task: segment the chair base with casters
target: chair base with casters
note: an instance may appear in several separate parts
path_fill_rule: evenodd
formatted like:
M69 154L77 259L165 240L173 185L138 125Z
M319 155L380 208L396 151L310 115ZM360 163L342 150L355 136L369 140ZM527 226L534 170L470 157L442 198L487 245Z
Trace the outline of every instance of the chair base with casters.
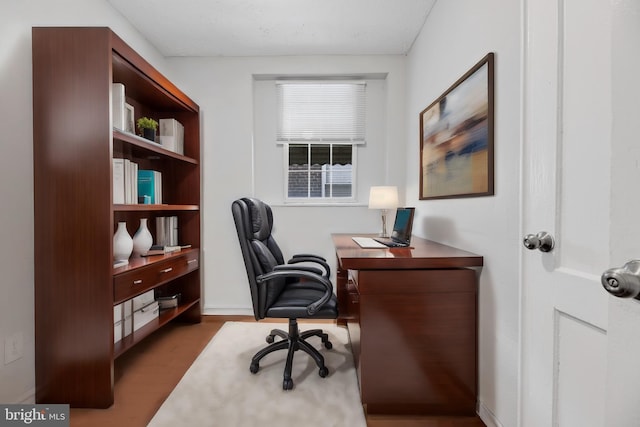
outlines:
M304 331L300 333L297 321L296 319L289 319L289 333L279 329L273 329L266 339L270 345L260 350L253 357L250 366L250 371L255 374L259 371L259 361L268 354L280 350L287 350L287 356L283 378L283 390L291 390L293 387L293 381L291 376L294 353L301 349L314 359L319 369L318 375L323 378L328 375L329 371L324 362L324 358L315 347L305 340L313 336L317 336L321 338L322 343L326 349L332 349L333 345L328 339L328 335L320 329L315 329ZM275 342L276 336L283 339Z

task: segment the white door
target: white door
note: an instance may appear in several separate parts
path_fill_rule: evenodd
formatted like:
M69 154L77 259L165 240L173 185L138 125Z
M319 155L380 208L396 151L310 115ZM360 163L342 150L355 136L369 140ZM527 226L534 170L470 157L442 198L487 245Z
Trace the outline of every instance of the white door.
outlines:
M640 426L640 375L632 373L635 382L629 381L629 372L640 368L640 301L610 297L600 284L600 275L610 267L618 267L630 259L640 259L640 201L634 200L630 211L629 199L639 199L636 195L640 179L640 94L638 90L640 42L640 9L638 0L525 0L523 127L523 172L522 225L523 235L546 231L555 238L555 248L548 252L522 248L522 320L520 425L524 427L569 426L625 427ZM636 365L618 365L621 358Z

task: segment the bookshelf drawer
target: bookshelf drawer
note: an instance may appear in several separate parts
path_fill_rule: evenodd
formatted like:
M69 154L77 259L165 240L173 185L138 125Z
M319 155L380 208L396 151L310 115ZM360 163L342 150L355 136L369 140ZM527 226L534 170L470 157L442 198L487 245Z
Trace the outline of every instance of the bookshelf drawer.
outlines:
M160 279L163 281L170 280L179 277L197 269L199 265L198 252L192 252L172 259L168 265L165 265L161 271L161 275Z
M115 303L126 300L155 287L163 284L197 269L199 265L198 253L195 251L183 255L125 272L114 277L114 299Z

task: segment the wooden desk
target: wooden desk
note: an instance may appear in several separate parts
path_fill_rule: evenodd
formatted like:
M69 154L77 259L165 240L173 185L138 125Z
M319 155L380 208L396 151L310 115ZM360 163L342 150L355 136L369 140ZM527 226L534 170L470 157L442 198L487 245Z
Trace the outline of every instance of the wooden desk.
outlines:
M477 285L480 268L483 264L482 256L416 237L412 237L412 248L384 249L362 249L346 234L332 234L337 256L337 273L336 288L339 306L339 324L347 325L358 375L362 402L368 413L450 415L475 415L477 394Z

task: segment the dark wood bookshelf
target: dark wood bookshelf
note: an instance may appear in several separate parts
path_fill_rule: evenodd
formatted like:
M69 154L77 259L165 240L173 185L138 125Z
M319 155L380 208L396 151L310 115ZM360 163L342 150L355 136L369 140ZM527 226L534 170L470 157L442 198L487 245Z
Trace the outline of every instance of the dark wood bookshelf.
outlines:
M200 107L107 27L34 27L32 31L33 88L35 314L35 353L36 403L66 403L74 407L106 408L114 403L114 360L170 321L201 322L201 228ZM114 268L113 236L119 222L126 222L129 233L134 234L143 218L148 218L151 232L155 236L155 217L178 216L180 244L191 248L165 255L131 258L128 265ZM135 117L174 118L184 126L184 154L173 152L154 142L113 127L111 94L113 82L125 84L125 101L134 107ZM113 158L125 158L138 164L140 168L162 172L163 204L113 204ZM157 296L182 295L178 307L161 311L158 317L114 343L114 306L150 290Z

